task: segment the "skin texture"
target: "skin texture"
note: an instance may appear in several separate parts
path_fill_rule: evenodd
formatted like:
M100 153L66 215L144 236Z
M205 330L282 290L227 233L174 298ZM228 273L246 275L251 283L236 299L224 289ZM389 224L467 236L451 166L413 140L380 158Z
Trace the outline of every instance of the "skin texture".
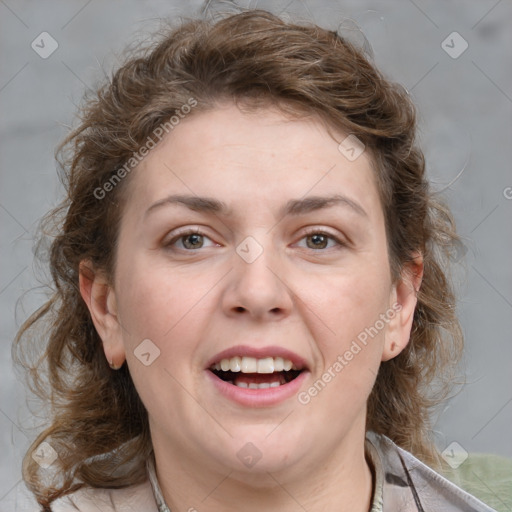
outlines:
M188 116L148 155L131 176L120 231L113 288L99 269L91 280L81 274L80 287L102 341L106 357L118 366L126 360L136 387L148 411L159 482L171 510L228 511L243 510L335 510L368 511L371 501L372 475L364 456L366 402L381 362L396 356L407 345L422 271L421 256L396 285L391 279L383 213L368 151L351 163L337 148L346 134L333 141L320 121L314 118L291 120L271 108L243 114L234 104L223 104L214 110ZM241 344L257 347L276 345L291 350L306 360L309 373L300 390L307 390L347 351L358 335L399 303L400 310L308 404L301 404L295 396L270 407L245 407L226 398L215 389L206 373L207 362L220 351ZM280 217L279 210L289 199L342 194L365 210L361 214L346 204L294 216ZM232 212L227 216L190 210L184 206L167 204L145 211L172 193L212 197L225 202ZM253 262L248 264L235 250L248 235L258 242L264 252ZM161 353L150 366L143 365L133 352L145 338L158 347ZM263 456L252 468L243 465L236 454L249 441ZM339 238L341 246L332 237L322 241L304 232L309 229ZM203 238L176 237L188 229L201 231Z

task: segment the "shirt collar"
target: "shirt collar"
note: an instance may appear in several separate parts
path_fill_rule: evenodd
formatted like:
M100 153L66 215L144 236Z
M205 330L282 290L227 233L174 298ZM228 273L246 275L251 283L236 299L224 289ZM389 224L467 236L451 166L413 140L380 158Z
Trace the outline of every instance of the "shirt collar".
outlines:
M153 492L158 509L159 512L171 512L165 501L162 493L156 476L154 451L147 460L147 468L149 479Z

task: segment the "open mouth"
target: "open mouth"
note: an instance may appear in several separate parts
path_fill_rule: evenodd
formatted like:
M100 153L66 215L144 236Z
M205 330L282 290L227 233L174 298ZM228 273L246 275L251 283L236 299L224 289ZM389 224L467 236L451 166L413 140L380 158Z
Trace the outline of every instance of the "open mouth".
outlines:
M287 359L279 357L270 357L260 358L235 356L235 357L224 359L211 365L209 370L222 380L228 383L242 388L257 389L261 389L277 387L284 385L292 381L300 375L306 368L300 368L293 364L293 362Z

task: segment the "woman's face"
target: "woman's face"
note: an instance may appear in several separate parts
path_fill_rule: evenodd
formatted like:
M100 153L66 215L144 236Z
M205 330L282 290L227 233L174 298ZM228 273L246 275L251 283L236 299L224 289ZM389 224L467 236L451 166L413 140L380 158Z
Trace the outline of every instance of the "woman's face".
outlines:
M408 288L395 287L391 279L383 214L368 151L353 159L361 148L339 150L338 145L347 135L340 134L336 143L318 120L289 120L275 110L264 109L252 114L242 113L236 106L226 103L215 110L186 117L133 171L120 229L115 282L108 298L109 313L121 327L100 332L108 353L118 365L126 357L130 373L148 413L155 452L169 454L213 468L255 473L303 467L332 456L345 442L364 437L366 402L382 360L395 356L407 342L413 306ZM292 362L300 371L284 371ZM392 341L399 347L391 352Z

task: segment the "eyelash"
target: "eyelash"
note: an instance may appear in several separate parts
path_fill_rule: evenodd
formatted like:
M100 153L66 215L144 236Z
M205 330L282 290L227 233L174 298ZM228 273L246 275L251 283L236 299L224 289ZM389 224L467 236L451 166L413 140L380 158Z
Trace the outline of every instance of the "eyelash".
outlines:
M338 248L345 247L347 244L339 239L339 238L328 232L313 228L306 231L303 235L300 240L313 235L320 235L328 238L334 241L338 244ZM209 238L206 234L202 232L197 228L193 230L192 229L182 232L178 234L174 237L167 243L165 245L166 248L170 248L179 240L188 236L193 235L199 235L204 237ZM309 249L316 252L325 252L329 249L325 248L323 249ZM200 249L178 249L187 252L195 252Z

